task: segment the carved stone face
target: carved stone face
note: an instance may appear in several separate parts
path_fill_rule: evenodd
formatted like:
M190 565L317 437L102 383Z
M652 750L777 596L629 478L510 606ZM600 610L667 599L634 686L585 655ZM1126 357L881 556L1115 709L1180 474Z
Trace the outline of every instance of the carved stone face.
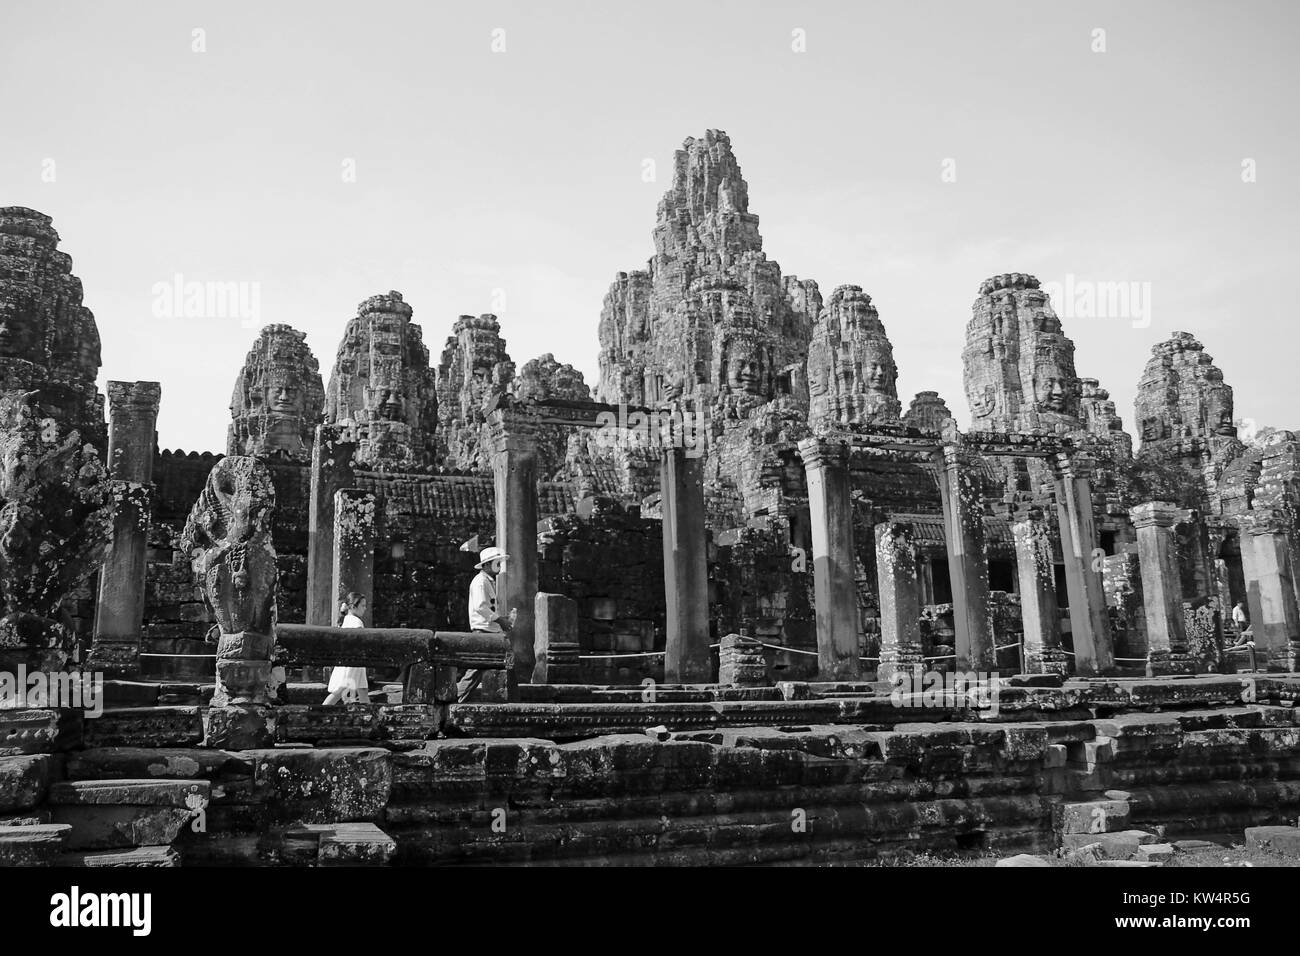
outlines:
M1143 441L1153 441L1158 440L1164 437L1164 423L1161 418L1152 416L1143 419L1141 426L1141 432Z
M867 369L866 382L871 389L878 391L888 391L896 379L896 373L891 363L883 359L878 359L871 362Z
M46 359L42 354L39 329L35 323L6 310L0 310L0 357L13 357L40 364Z
M738 391L761 397L762 393L762 373L761 364L756 356L732 356L729 360L727 366L727 382L732 391Z
M293 370L283 367L277 367L270 371L265 392L267 407L275 414L287 416L300 416L304 413L302 389L295 385Z
M367 399L374 417L379 420L390 421L404 421L406 403L402 389L394 385L386 385L380 387L367 390Z
M1054 374L1049 374L1035 381L1035 399L1040 408L1054 412L1064 412L1066 408L1068 390L1062 378Z
M1233 436L1237 433L1233 423L1232 402L1227 387L1220 386L1209 390L1206 395L1206 428L1210 434L1222 436Z
M989 384L978 388L969 400L973 419L979 419L988 417L993 414L996 408L996 396L994 386Z

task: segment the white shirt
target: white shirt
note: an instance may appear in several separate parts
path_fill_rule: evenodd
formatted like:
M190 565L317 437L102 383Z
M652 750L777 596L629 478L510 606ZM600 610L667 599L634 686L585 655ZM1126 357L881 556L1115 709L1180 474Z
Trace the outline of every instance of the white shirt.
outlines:
M503 632L502 626L498 623L497 600L497 589L495 580L484 571L480 571L471 582L469 593L469 626L471 631Z
M362 628L365 626L363 621L353 613L348 612L340 626L343 628Z
M1239 606L1234 606L1232 613L1232 618L1235 623L1239 625L1245 623L1247 619L1244 609Z

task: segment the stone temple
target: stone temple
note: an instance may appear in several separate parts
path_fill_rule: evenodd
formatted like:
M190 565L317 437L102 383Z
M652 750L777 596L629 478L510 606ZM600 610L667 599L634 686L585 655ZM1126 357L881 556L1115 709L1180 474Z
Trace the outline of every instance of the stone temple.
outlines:
M1100 378L1088 377L1042 283L1025 271L994 274L975 289L960 360L971 420L963 426L936 390L901 397L889 316L863 276L828 293L767 257L740 163L723 131L684 141L655 217L646 265L615 274L594 323L600 373L595 384L553 353L515 363L498 316L444 316L393 291L368 297L340 327L328 379L304 334L279 323L258 332L235 379L225 452L156 448L157 383L112 381L98 394L99 333L49 217L25 208L0 208L0 599L0 669L106 676L102 714L57 701L0 698L0 863L352 865L455 863L839 863L930 853L1047 852L1101 842L1104 854L1164 859L1162 839L1244 828L1254 841L1291 840L1300 806L1300 574L1300 436L1280 429L1238 436L1230 376L1189 332L1156 345L1141 375L1130 432ZM468 632L467 593L480 547L509 551L497 602L517 615L509 633ZM323 706L330 666L366 667L370 700ZM362 630L335 628L339 596L355 590L370 598ZM435 363L414 308L448 333ZM483 806L509 807L511 840L484 823ZM787 826L794 807L818 822L804 833ZM456 681L472 668L483 680L464 696Z

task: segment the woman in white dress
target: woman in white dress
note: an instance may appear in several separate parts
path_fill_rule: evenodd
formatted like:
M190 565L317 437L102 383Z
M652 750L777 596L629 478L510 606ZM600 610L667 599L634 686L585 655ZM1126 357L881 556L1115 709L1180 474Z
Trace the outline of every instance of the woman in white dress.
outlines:
M367 674L364 667L341 667L333 667L328 684L329 693L323 705L333 705L341 701L369 703ZM365 626L362 617L366 613L367 601L363 595L357 592L349 592L340 606L341 621L339 626L346 628L360 628Z

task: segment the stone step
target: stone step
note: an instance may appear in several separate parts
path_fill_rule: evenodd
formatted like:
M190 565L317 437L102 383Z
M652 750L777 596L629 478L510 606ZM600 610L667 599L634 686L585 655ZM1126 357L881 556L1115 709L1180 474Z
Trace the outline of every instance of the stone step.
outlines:
M395 839L374 824L365 822L310 824L284 832L284 861L327 866L383 866L389 863L398 848Z
M119 867L142 867L147 868L180 867L180 855L176 850L168 846L145 846L127 850L116 850L62 853L57 859L57 865L78 868Z
M54 822L69 825L72 829L67 845L72 851L170 845L201 811L206 811L210 796L210 783L205 780L165 780L118 779L69 781L51 787L48 801Z
M0 866L54 866L65 846L72 828L63 824L24 826L0 826Z
M1245 838L1247 846L1273 850L1285 856L1292 857L1300 856L1300 828L1292 826L1262 826L1245 829Z

